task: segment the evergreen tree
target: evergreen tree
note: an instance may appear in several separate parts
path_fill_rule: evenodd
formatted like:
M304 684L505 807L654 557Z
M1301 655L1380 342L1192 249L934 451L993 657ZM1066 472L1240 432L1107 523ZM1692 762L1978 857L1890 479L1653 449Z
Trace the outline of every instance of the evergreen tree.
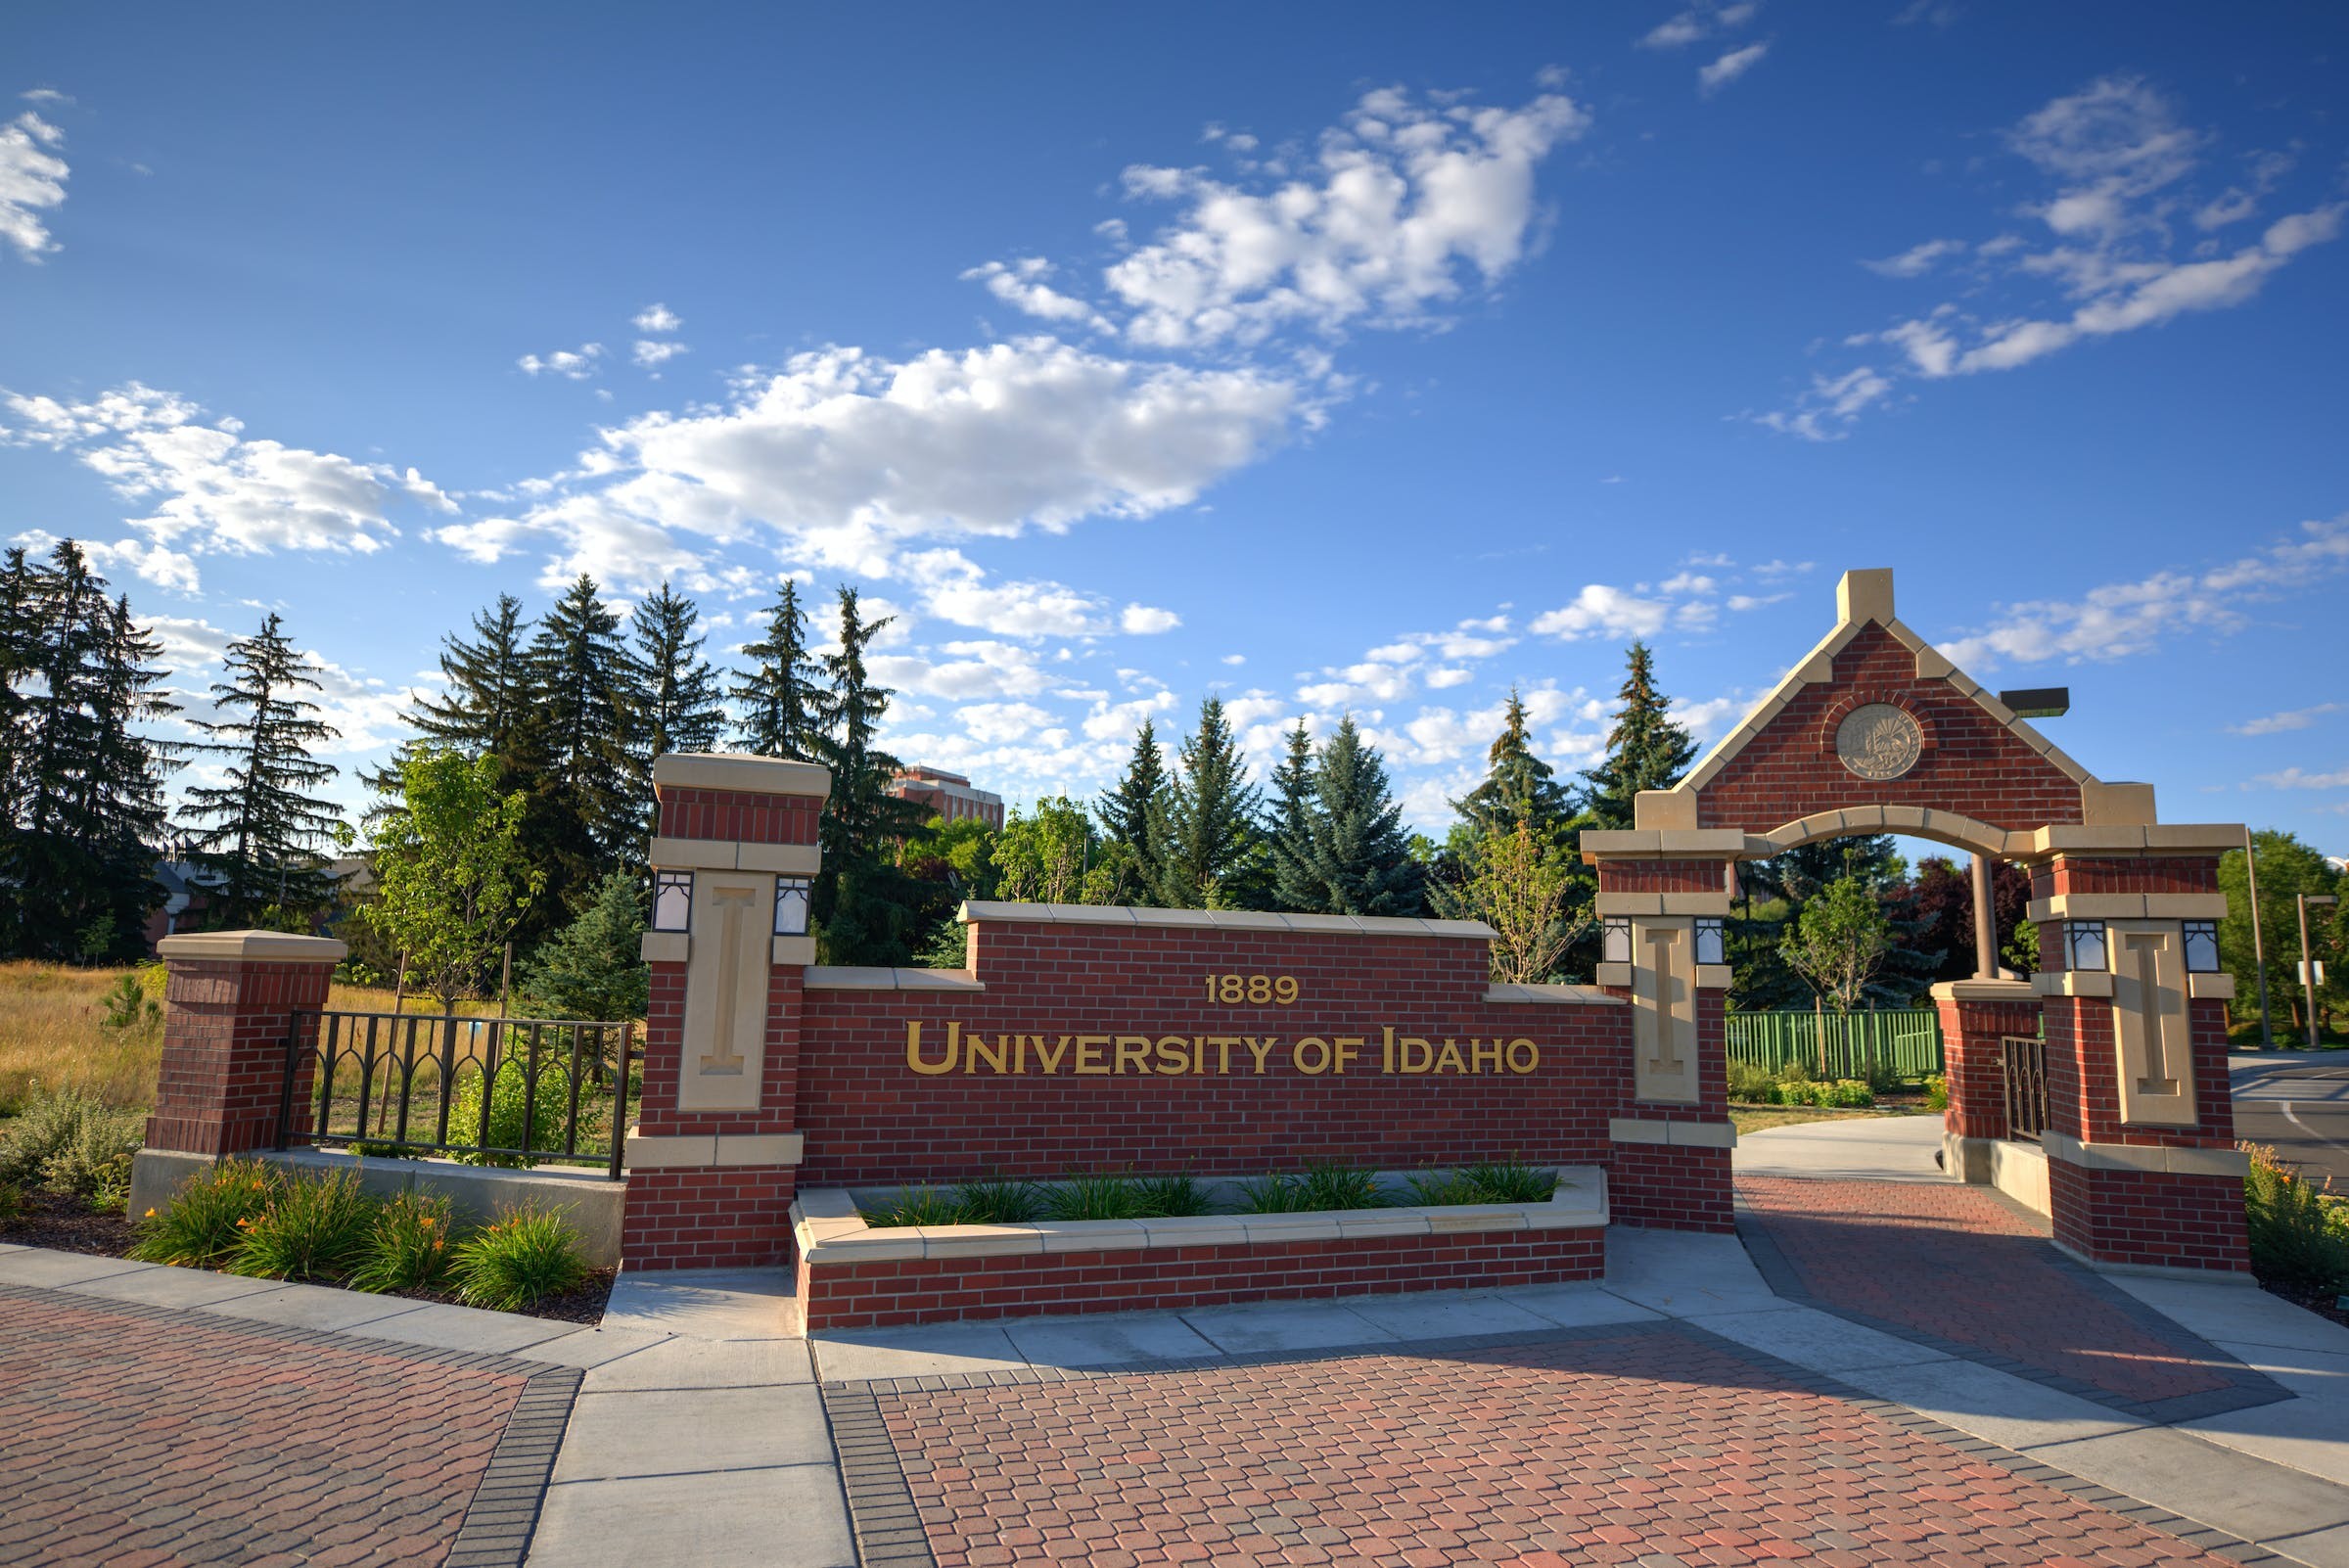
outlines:
M1255 908L1267 892L1259 823L1260 792L1246 781L1244 765L1220 699L1210 695L1203 704L1198 728L1180 749L1181 773L1172 786L1157 853L1161 898L1172 907Z
M923 888L897 865L896 847L922 831L926 815L919 805L892 795L888 788L902 764L879 747L877 735L891 692L873 682L865 663L870 642L895 618L862 619L855 589L841 586L838 647L820 661L832 686L823 703L827 728L817 737L815 759L830 768L833 786L818 827L823 865L812 890L810 920L823 963L894 965L907 962L916 938L930 923Z
M501 593L495 606L473 616L474 641L452 632L444 636L438 662L445 683L439 696L421 696L405 717L426 741L471 758L492 756L513 763L533 711L534 685L526 638L529 627L519 598ZM398 782L396 765L391 771L393 786Z
M1165 798L1168 794L1168 769L1165 765L1165 752L1158 748L1158 726L1146 717L1134 734L1134 756L1126 762L1126 774L1094 809L1110 842L1126 846L1145 867L1156 861L1156 846L1152 837L1159 819L1165 816Z
M699 610L692 600L674 593L665 580L657 593L638 604L631 616L634 649L635 712L628 738L636 807L649 835L658 833L658 809L652 783L652 763L657 757L672 753L705 753L715 749L726 725L718 674L700 653L707 636L695 634Z
M729 694L744 713L738 735L745 750L760 756L804 760L815 757L823 725L824 696L818 669L808 655L805 634L806 622L798 600L796 583L786 577L769 612L767 636L742 648L751 668L734 681Z
M542 622L526 654L531 693L530 747L540 767L530 783L544 802L531 848L547 877L545 902L567 912L584 905L608 870L643 856L643 822L628 792L627 723L631 668L616 615L602 602L593 579L583 573Z
M1287 751L1281 765L1274 771L1270 828L1266 844L1274 902L1278 908L1310 912L1327 909L1330 890L1315 864L1315 826L1320 807L1316 799L1313 743L1302 716L1287 737Z
M1312 876L1321 889L1319 911L1380 917L1415 917L1423 911L1425 876L1411 852L1380 755L1363 740L1349 715L1320 752L1313 781L1315 807L1310 815Z
M5 706L0 712L0 784L5 786L6 812L0 822L0 943L14 954L90 960L134 955L146 917L162 896L152 875L157 849L165 834L161 778L175 762L176 748L142 734L144 724L178 710L157 690L166 673L155 665L161 645L132 621L126 599L109 600L105 581L90 571L77 545L61 541L47 567L33 566L17 550L0 570L0 666Z
M614 870L602 879L583 913L539 945L524 968L516 987L524 1016L579 1020L622 1020L644 1018L649 1001L649 970L641 956L641 938L648 922L642 881L631 873Z
M1598 767L1582 774L1587 782L1586 803L1600 828L1620 830L1635 827L1635 801L1638 792L1669 789L1683 775L1695 754L1696 746L1686 730L1668 716L1670 702L1654 685L1651 652L1643 642L1634 642L1628 652L1628 675L1618 693L1622 703L1607 738L1608 755Z
M189 788L187 816L219 824L199 839L194 859L214 879L214 908L228 925L245 925L258 918L297 919L326 903L334 888L316 849L334 841L342 822L333 802L305 793L335 778L338 769L311 757L312 748L339 735L300 692L320 689L305 657L296 652L273 612L255 635L231 641L222 660L227 678L209 688L220 718L189 721L210 739L190 749L222 759L226 783Z
M1574 814L1569 788L1555 780L1552 768L1533 753L1524 704L1513 687L1506 706L1503 730L1488 751L1488 777L1452 806L1478 838L1511 829L1520 821L1528 822L1544 841L1556 839Z

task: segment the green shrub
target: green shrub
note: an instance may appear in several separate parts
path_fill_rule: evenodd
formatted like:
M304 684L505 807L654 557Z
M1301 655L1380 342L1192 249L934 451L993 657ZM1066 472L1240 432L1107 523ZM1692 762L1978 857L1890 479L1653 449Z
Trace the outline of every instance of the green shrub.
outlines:
M578 1286L591 1272L573 1227L561 1216L527 1207L508 1211L457 1246L455 1275L461 1298L472 1305L505 1311L518 1310Z
M382 1292L435 1289L446 1282L455 1266L457 1242L449 1199L405 1193L384 1204L377 1214L348 1282L351 1289L367 1292Z
M100 1099L75 1088L48 1092L34 1084L20 1114L0 1144L0 1181L19 1183L37 1182L47 1162L76 1139L85 1121L109 1114Z
M345 1170L322 1176L299 1176L286 1181L259 1214L242 1222L243 1238L226 1265L229 1272L251 1276L301 1280L338 1280L349 1274L361 1259L381 1206L360 1190L355 1172Z
M571 1092L566 1060L542 1060L534 1090L526 1096L527 1067L522 1060L510 1058L499 1063L491 1090L486 1137L483 1136L483 1074L466 1074L460 1082L450 1115L448 1142L519 1151L524 1148L526 1107L529 1111L529 1148L534 1151L561 1151ZM496 1154L471 1150L454 1156L463 1163L501 1167L532 1166L537 1162L517 1154ZM601 1100L582 1085L579 1130L581 1146L590 1140L591 1108L601 1110Z
M129 1034L160 1028L162 1020L162 1009L158 999L149 993L138 971L123 973L100 998L102 1029L118 1034Z
M1790 1105L1818 1106L1821 1104L1827 1086L1815 1081L1804 1080L1784 1083L1778 1085L1779 1098L1775 1103Z
M1727 1067L1727 1095L1730 1100L1746 1103L1766 1104L1777 1102L1778 1087L1775 1076L1768 1069L1742 1061L1730 1061Z
M1923 1082L1926 1104L1929 1110L1945 1112L1950 1104L1946 1075L1936 1074L1927 1076Z
M13 1183L0 1183L0 1224L20 1218L24 1210L24 1201L21 1187Z
M2253 1271L2264 1281L2322 1292L2349 1291L2349 1207L2329 1193L2329 1181L2316 1185L2284 1166L2274 1148L2243 1144L2251 1162L2245 1177L2246 1222Z
M1138 1178L1133 1184L1137 1205L1137 1218L1168 1218L1200 1216L1210 1212L1211 1206L1207 1192L1195 1178L1186 1174Z
M966 1222L964 1206L956 1195L937 1187L922 1186L902 1189L879 1206L859 1211L866 1223L876 1228L947 1225Z
M110 1110L91 1100L68 1138L41 1164L40 1186L53 1193L84 1200L98 1213L119 1213L126 1206L134 1157L143 1144L144 1118L135 1113Z
M227 1160L190 1179L161 1210L151 1209L137 1222L137 1236L128 1256L140 1261L195 1268L212 1268L225 1262L240 1247L248 1227L264 1212L284 1182L275 1169L258 1161Z
M1044 1195L1034 1183L1018 1180L991 1178L959 1184L954 1194L965 1218L958 1222L980 1224L1005 1224L1029 1222L1041 1217L1044 1210Z
M1274 1173L1252 1181L1241 1182L1245 1210L1256 1213L1317 1212L1366 1209L1388 1206L1392 1200L1379 1185L1375 1172L1321 1163L1299 1173Z
M1044 1202L1044 1218L1057 1221L1125 1220L1144 1217L1139 1185L1128 1176L1116 1174L1077 1175L1047 1192Z
M1870 1108L1875 1102L1875 1095L1869 1084L1865 1081L1845 1079L1820 1086L1820 1097L1818 1102L1821 1106L1835 1108Z

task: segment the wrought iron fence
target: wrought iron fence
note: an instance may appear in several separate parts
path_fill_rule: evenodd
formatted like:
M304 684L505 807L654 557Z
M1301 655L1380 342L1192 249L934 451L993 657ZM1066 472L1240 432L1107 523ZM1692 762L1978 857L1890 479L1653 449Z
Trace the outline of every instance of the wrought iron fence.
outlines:
M2009 1137L2037 1139L2045 1130L2049 1119L2046 1074L2046 1049L2044 1038L2003 1037L2000 1043L2006 1120Z
M280 1147L296 1142L413 1155L438 1152L482 1165L522 1166L549 1163L601 1166L614 1180L621 1177L622 1141L637 1088L631 1022L483 1018L457 1015L304 1010L294 1013L288 1038ZM306 1100L298 1106L297 1086L306 1082Z
M1865 1078L1876 1066L1901 1079L1917 1079L1943 1071L1943 1044L1937 1011L1929 1008L1856 1012L1843 1015L1811 1011L1730 1012L1726 1018L1727 1059L1772 1072L1797 1061L1824 1078Z

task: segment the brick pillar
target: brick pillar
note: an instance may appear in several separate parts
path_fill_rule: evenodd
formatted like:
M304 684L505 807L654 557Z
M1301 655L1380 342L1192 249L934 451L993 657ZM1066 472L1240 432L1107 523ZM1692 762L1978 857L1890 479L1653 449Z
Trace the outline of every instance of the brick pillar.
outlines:
M1982 1184L1991 1181L1991 1144L2012 1135L2006 1113L2001 1040L2007 1036L2034 1037L2039 1033L2042 1001L2030 981L1978 979L1939 984L1931 988L1941 1025L1949 1101L1945 1114L1944 1167L1952 1177Z
M1733 856L1743 849L1745 835L1733 830L1670 829L1582 834L1582 856L1597 867L1596 913L1610 927L1597 983L1624 996L1633 1006L1632 1052L1618 1083L1619 1103L1610 1119L1609 1202L1614 1222L1648 1227L1725 1231L1734 1229L1729 1157L1736 1135L1727 1116L1726 1078L1726 995L1731 977L1725 953L1713 951L1729 909Z
M2188 853L2159 847L2154 835L2227 842L2215 829L2146 827L2149 849L2133 856L2057 852L2036 869L2032 917L2042 925L2045 968L2036 981L2046 1000L2050 1127L2046 1136L2055 1241L2089 1263L2240 1273L2248 1269L2242 1187L2246 1160L2234 1147L2225 1028L2231 977L2190 967L2187 926L2222 918L2226 899L2217 891L2217 853ZM2074 923L2100 933L2101 955L2064 940Z
M340 941L273 932L248 931L176 935L161 939L157 948L167 970L164 1027L157 1097L144 1138L148 1149L220 1157L277 1146L286 1089L288 1039L294 1011L324 1007L333 970L347 950ZM308 1099L311 1062L305 1052L292 1089L298 1115Z
M773 1266L789 1262L789 1216L803 1141L795 1127L803 971L813 959L813 941L778 902L777 889L813 876L818 866L817 821L831 783L828 770L810 763L734 755L668 755L654 763L661 828L650 853L655 874L654 928L642 940L652 978L638 1124L625 1140L628 1186L622 1244L624 1267L637 1269Z

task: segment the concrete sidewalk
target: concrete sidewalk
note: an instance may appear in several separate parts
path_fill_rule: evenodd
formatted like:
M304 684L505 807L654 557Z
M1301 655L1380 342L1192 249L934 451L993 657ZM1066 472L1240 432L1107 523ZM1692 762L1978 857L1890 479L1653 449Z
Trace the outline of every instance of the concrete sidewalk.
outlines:
M1938 1113L1816 1122L1741 1134L1731 1156L1736 1173L1839 1179L1901 1180L1947 1180L1936 1159L1942 1148L1943 1123Z

